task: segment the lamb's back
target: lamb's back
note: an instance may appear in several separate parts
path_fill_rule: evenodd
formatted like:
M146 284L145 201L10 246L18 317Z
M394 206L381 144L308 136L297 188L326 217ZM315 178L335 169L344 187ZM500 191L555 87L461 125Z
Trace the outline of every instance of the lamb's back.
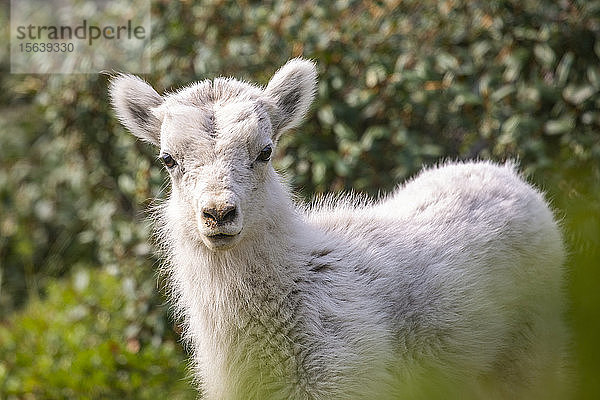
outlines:
M509 246L532 257L562 258L561 237L552 212L540 192L525 181L518 173L513 164L500 165L489 162L470 162L466 163L451 163L425 170L386 197L376 202L370 202L358 196L343 198L333 198L323 201L308 214L309 223L349 244L394 252L394 246L400 246L396 252L408 251L413 262L421 254L431 261L440 250L447 249L443 252L463 251L486 252Z

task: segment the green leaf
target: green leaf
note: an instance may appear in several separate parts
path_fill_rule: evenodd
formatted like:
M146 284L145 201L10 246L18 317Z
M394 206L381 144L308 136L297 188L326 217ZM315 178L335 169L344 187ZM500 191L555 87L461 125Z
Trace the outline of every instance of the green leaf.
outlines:
M564 86L566 83L572 67L574 60L574 56L572 52L567 52L562 58L558 65L556 69L556 84L560 87Z
M565 100L575 105L579 105L592 97L598 90L592 86L585 86L577 87L573 85L568 85L563 91L563 96Z
M563 134L572 130L575 124L573 118L567 117L560 119L547 121L544 127L544 132L548 135L558 135Z
M552 66L556 58L555 54L553 50L546 42L542 44L536 44L534 47L534 54L536 58L540 61L543 66L548 67Z

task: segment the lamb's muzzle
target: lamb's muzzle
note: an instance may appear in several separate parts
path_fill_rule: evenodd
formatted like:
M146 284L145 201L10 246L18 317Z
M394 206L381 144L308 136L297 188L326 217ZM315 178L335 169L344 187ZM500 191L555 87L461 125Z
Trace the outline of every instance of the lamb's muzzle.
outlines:
M219 203L211 202L210 205L205 206L201 209L200 218L202 225L200 231L204 236L204 240L208 247L215 250L219 250L229 248L236 244L238 236L241 232L241 228L238 223L240 218L237 205L229 203Z

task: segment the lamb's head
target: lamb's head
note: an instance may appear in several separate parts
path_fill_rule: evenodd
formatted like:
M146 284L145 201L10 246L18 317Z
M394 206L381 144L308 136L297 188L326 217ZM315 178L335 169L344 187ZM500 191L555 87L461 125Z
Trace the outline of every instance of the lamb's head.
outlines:
M272 153L280 135L300 122L312 102L316 84L316 69L312 62L295 58L278 70L265 89L229 78L220 78L198 82L174 93L162 96L141 79L130 75L119 75L112 80L110 92L116 113L122 123L136 136L160 148L159 156L169 173L172 187L170 206L176 209L188 231L212 250L225 250L234 247L249 232L261 227L267 213L269 191L278 181L270 161Z

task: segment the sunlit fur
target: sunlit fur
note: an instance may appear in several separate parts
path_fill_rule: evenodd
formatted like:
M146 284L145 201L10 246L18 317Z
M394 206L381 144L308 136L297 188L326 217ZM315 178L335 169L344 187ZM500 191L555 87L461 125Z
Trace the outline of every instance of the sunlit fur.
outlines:
M193 352L197 379L207 399L376 399L409 398L560 398L563 376L565 330L561 321L562 305L563 246L557 225L542 195L519 176L513 165L498 165L488 162L447 163L425 170L377 202L359 197L326 197L309 206L296 205L287 188L270 163L256 160L267 143L275 146L281 133L299 124L311 103L316 85L316 69L312 62L295 58L279 70L266 88L225 78L197 83L162 98L141 79L122 74L112 80L111 93L118 117L135 134L172 155L179 165L169 170L172 190L156 221L157 237L165 259L171 296L185 325L185 338ZM211 223L201 210L226 204L236 205L236 216L221 227ZM230 235L221 243L210 239L215 232Z

